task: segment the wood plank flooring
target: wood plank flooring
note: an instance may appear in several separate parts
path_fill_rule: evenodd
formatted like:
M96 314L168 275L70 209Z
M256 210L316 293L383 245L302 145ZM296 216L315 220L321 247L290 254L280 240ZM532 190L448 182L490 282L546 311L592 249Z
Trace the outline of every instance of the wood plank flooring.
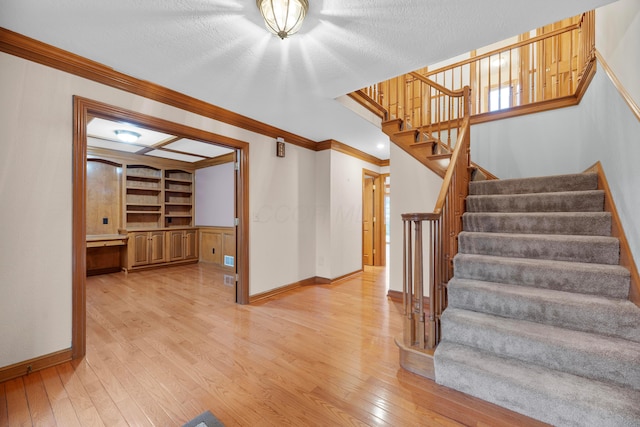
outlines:
M224 285L223 274L205 263L128 274L118 273L87 278L87 355L83 360L67 363L0 384L0 426L179 426L208 409L227 426L537 426L544 424L444 387L400 369L393 337L401 332L401 306L386 297L385 269L367 267L362 275L334 284L301 288L247 307L234 304L234 289Z

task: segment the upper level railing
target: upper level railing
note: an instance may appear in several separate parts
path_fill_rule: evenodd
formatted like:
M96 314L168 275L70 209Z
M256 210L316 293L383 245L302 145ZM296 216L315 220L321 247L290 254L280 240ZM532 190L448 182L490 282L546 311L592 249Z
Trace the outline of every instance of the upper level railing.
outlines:
M369 97L378 103L387 111L388 119L400 119L417 128L419 116L425 111L414 111L418 94L414 87L416 75L422 75L450 90L458 90L469 85L472 93L471 114L475 116L542 102L574 95L591 61L595 58L594 10L578 16L564 20L536 30L534 35L527 33L520 35L515 43L479 54L473 51L469 58L434 70L422 69L369 87L361 90Z

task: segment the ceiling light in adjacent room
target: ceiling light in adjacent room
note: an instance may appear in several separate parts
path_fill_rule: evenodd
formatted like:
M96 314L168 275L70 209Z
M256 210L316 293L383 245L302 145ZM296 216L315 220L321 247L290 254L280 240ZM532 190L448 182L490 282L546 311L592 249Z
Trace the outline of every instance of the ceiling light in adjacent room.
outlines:
M262 15L265 21L266 26L268 30L283 39L297 32L300 28L308 10L309 5L307 0L256 0L256 4Z
M382 143L378 143L377 146L378 149L384 149L385 147L386 146Z
M129 143L134 143L140 138L141 134L128 130L115 130L114 132L116 136L116 137L119 141Z

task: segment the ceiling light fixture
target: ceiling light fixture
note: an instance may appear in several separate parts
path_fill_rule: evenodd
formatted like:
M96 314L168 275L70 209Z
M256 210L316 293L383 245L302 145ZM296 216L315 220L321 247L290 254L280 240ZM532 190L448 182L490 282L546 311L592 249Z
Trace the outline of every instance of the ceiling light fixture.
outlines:
M116 138L122 142L129 143L133 143L137 141L141 136L142 135L138 133L133 131L127 130L115 130L114 132L116 136Z
M264 19L267 29L282 39L284 39L297 32L300 28L308 10L309 5L308 0L256 0L256 4Z

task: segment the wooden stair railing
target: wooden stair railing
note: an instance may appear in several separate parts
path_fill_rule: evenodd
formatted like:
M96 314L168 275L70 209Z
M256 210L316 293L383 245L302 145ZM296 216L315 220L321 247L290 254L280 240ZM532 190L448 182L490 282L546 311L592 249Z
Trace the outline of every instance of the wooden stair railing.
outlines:
M406 97L407 103L405 110L409 112L403 120L395 120L384 122L381 129L390 137L391 141L408 153L437 174L444 177L449 166L453 144L460 132L465 114L470 97L465 98L464 89L452 91L417 73L408 73L406 77Z
M440 339L440 316L447 304L446 286L453 274L452 258L457 252L457 239L462 227L462 215L464 211L464 201L468 193L471 170L470 155L470 90L467 85L458 96L463 109L459 127L456 132L456 140L433 213L408 213L402 215L403 225L403 299L404 315L403 344L414 349L434 349ZM424 250L423 221L428 223L426 241L428 265L428 320L425 320L425 291L424 284L425 270L424 263L425 257ZM430 84L427 78L419 78L425 84Z
M595 11L590 12L537 29L535 37L527 33L519 35L517 42L482 54L474 54L470 58L433 70L426 68L379 83L360 90L363 96L381 106L390 121L398 120L405 123L404 129L417 127L414 122L425 112L414 108L414 105L424 105L423 95L415 88L409 88L416 80L416 75L423 76L451 91L456 91L468 85L474 94L471 101L472 124L578 104L595 70Z

